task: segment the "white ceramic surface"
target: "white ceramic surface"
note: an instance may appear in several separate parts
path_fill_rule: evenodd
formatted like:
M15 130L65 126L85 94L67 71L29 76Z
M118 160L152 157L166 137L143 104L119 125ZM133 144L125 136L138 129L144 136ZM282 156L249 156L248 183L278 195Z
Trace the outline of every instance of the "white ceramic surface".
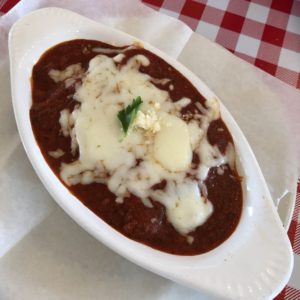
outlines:
M221 104L221 114L234 139L238 156L237 163L240 173L245 179L243 183L244 197L244 204L241 220L233 235L220 246L206 254L188 257L177 256L157 251L127 238L113 229L90 211L63 186L45 162L33 135L29 117L29 111L31 103L30 79L32 67L37 61L42 53L50 47L60 42L77 38L96 39L112 44L121 45L130 44L138 39L102 25L72 12L56 8L45 8L31 13L17 22L11 30L9 37L9 43L12 95L15 115L20 135L27 154L36 172L49 192L61 207L79 224L93 236L124 257L141 266L160 275L193 288L198 289L219 298L242 299L268 299L277 295L287 282L290 276L293 264L293 257L290 243L272 201L264 179L254 156L243 134L224 106ZM160 51L147 44L143 43L146 48L158 55L175 67L191 81L205 97L215 96L202 81L175 60L170 58Z

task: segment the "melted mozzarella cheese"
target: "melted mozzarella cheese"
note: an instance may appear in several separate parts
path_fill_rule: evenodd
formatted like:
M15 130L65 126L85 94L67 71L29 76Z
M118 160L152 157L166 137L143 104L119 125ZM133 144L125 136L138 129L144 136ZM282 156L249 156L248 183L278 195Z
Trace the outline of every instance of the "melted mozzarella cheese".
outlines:
M79 160L69 164L61 164L61 177L68 185L98 182L107 184L109 190L116 195L116 202L122 203L125 197L130 193L140 198L146 206L152 207L149 198L159 202L166 207L167 216L169 221L180 234L187 234L205 222L212 213L213 207L210 201L201 195L197 180L190 179L187 175L192 173L190 168L194 149L199 156L201 163L198 169L193 171L195 176L204 180L209 167L221 164L227 159L206 141L206 133L210 121L217 118L219 114L217 101L212 99L206 103L205 115L202 116L200 128L199 122L192 120L188 124L177 116L181 109L190 103L191 99L183 98L175 103L171 100L168 91L158 89L154 84L155 79L144 73L139 72L140 65L147 66L151 63L146 56L136 55L129 59L125 65L117 65L126 55L126 50L117 50L115 58L110 58L104 55L98 55L91 60L87 71L82 78L82 84L78 86L74 98L81 104L71 113L67 110L63 110L59 121L64 135L71 137L73 147L79 147ZM143 102L137 118L128 135L124 138L117 115L119 111L131 103L133 98L141 96ZM166 180L166 187L162 190L153 190L152 186ZM71 71L67 68L62 74L60 78L66 78Z
M203 137L204 131L203 133L203 129L200 128L198 122L194 120L193 120L188 123L189 136L191 145L193 150L195 150L199 145L200 141Z
M197 227L203 224L211 214L213 210L213 207L210 201L205 202L205 198L201 197L198 185L195 181L189 181L182 184L177 185L177 190L175 194L177 198L172 206L167 208L167 214L168 218L175 228L182 234L186 234L192 231Z
M185 179L180 182L168 182L165 192L157 191L154 192L155 198L166 206L167 215L168 219L172 224L176 230L182 234L187 234L192 231L197 227L203 224L212 213L213 211L213 207L210 201L201 196L199 188L197 182L189 179Z
M61 149L60 148L54 151L49 151L48 154L54 158L57 158L55 159L59 158L65 154L65 152Z
M56 82L64 81L65 80L71 77L76 77L80 76L80 74L84 73L84 70L82 68L80 63L78 64L74 64L69 66L65 69L61 71L59 70L51 69L48 74L51 79Z
M154 157L163 167L172 172L185 171L190 167L192 156L192 151L190 141L189 133L187 125L183 120L175 116L167 114L163 117L161 130L157 133L154 142Z

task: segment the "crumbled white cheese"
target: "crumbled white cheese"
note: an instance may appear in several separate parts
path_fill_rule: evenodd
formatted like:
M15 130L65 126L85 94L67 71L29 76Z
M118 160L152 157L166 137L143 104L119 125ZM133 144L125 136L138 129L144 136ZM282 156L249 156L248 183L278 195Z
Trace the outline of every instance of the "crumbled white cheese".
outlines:
M138 111L134 124L134 125L136 128L140 128L150 133L154 134L160 130L161 129L160 124L157 113L152 109L148 109L146 113L141 112L143 111Z

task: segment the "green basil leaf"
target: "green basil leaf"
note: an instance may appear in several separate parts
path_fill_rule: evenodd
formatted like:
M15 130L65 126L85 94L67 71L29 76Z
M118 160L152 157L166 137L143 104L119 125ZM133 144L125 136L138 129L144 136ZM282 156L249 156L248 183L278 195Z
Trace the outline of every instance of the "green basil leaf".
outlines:
M128 105L128 106L120 111L119 112L117 116L122 126L123 131L125 136L127 135L129 129L133 122L142 103L141 97L139 96L134 99L133 99L132 103Z

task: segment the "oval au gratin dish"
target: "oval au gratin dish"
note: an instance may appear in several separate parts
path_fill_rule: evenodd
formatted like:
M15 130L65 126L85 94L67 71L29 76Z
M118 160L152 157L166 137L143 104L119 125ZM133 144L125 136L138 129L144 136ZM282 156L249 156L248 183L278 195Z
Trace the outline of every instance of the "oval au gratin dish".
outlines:
M9 40L13 103L20 136L32 165L48 190L63 209L91 234L117 252L136 263L163 276L216 296L263 299L279 292L289 278L292 266L291 247L277 215L260 169L246 140L235 122L219 100L199 79L177 62L145 42L62 9L50 8L34 12L17 22L11 31ZM47 14L47 20L40 30L32 29ZM46 23L56 24L49 29Z

